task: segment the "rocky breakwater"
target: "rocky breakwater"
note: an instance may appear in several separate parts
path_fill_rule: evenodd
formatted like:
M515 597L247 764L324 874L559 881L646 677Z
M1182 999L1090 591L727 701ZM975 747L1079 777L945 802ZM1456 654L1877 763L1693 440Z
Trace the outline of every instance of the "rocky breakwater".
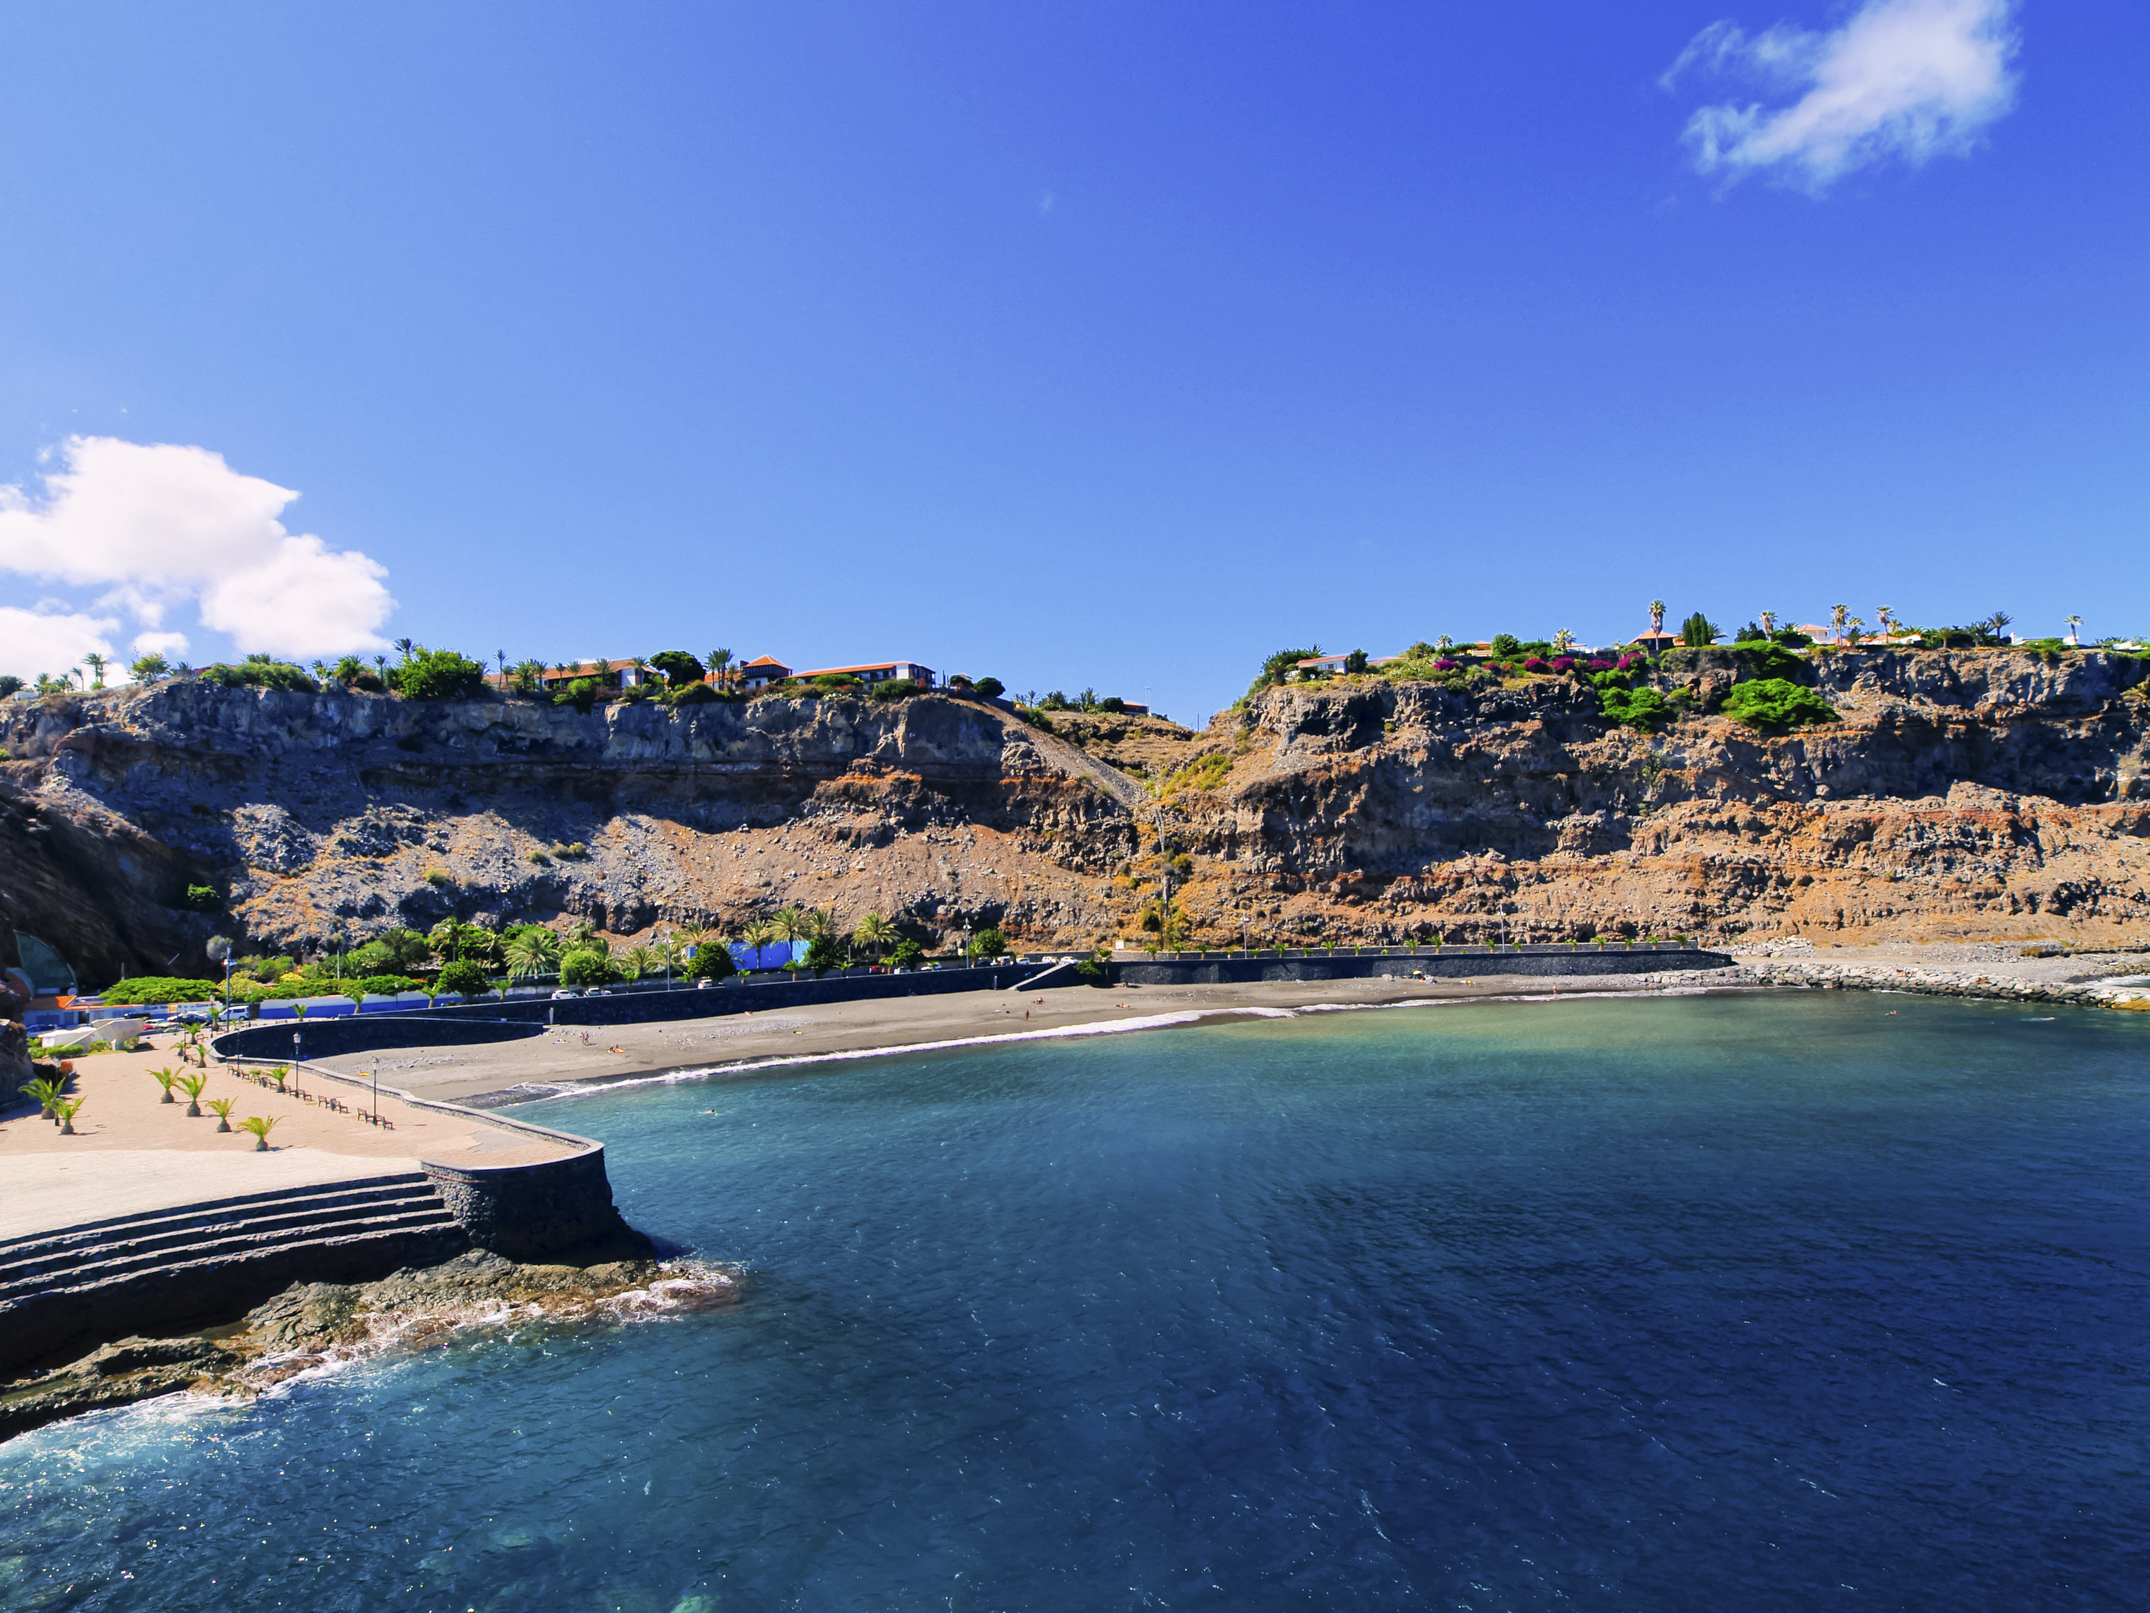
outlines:
M588 713L527 699L412 702L378 694L272 692L178 679L140 688L1 707L0 918L51 939L91 976L202 966L201 943L218 928L263 945L313 947L398 924L423 930L447 916L495 924L578 916L617 936L686 921L736 925L785 904L834 905L849 919L872 907L932 935L998 923L1044 938L1090 939L1110 922L1103 873L1132 850L1139 788L1121 774L986 702L927 695L889 703L839 697L602 706ZM211 885L222 910L190 911L188 886Z
M181 1392L248 1399L299 1373L366 1354L437 1343L450 1333L482 1327L614 1325L733 1303L741 1291L737 1271L696 1261L627 1260L584 1267L515 1263L494 1253L474 1252L432 1267L409 1269L366 1284L299 1283L256 1308L237 1326L210 1336L120 1339L58 1369L0 1383L0 1439L83 1413Z
M1835 707L1838 721L1785 733L1757 732L1716 712L1733 683L1758 671L1743 651L1673 652L1654 681L1677 715L1654 734L1612 725L1589 687L1560 678L1399 683L1373 678L1265 690L1215 721L1163 788L1156 853L1183 856L1181 895L1197 932L1292 938L1565 940L1595 936L1690 935L1718 941L1761 933L2123 938L2150 926L2150 735L2142 661L2125 655L1860 650L1800 663L1791 670Z

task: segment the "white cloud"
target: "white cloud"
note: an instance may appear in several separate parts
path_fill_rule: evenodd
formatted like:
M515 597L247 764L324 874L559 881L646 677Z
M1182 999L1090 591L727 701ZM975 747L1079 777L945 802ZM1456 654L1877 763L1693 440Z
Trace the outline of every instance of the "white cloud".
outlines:
M331 551L318 536L290 533L278 518L297 493L231 470L221 456L202 448L77 437L60 447L62 468L45 475L42 498L19 487L0 488L0 569L109 589L97 605L123 611L154 630L174 603L196 602L204 625L230 634L242 651L263 650L305 658L387 647L377 631L395 605L383 583L386 569L358 551Z
M0 674L11 674L29 682L41 672L62 677L88 653L97 653L112 659L114 651L110 635L119 626L115 620L76 613L56 613L0 605Z
M1723 102L1698 109L1683 135L1699 170L1736 176L1767 171L1817 193L1850 170L1895 157L1916 166L1936 156L1963 153L2013 105L2017 79L2010 67L2019 45L2012 27L2013 0L1867 0L1841 27L1823 33L1781 23L1753 37L1724 20L1698 33L1662 80L1668 90L1692 71L1747 79L1779 104Z
M136 658L155 653L174 661L184 656L189 647L189 639L185 633L166 631L146 631L136 634L131 644Z

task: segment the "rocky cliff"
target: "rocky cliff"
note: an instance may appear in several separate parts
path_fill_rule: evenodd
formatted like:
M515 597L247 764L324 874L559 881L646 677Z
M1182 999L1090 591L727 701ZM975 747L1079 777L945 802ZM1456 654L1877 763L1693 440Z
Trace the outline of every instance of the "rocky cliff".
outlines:
M1687 714L1653 736L1608 725L1591 690L1560 677L1452 685L1361 679L1265 691L1198 734L1139 719L1063 716L1050 735L985 702L932 696L890 703L843 699L601 707L587 714L522 700L417 704L385 696L228 690L192 681L0 707L0 920L52 939L88 977L202 967L201 942L215 929L300 949L451 915L495 923L583 916L618 938L689 920L733 926L787 903L884 912L932 940L991 923L1032 944L1069 947L1128 933L1168 871L1197 941L1292 939L1834 932L2117 940L2150 919L2144 663L2097 653L1859 651L1803 669L1841 720L1782 736L1758 734L1709 711L1751 667L1729 652L1674 654L1657 680ZM213 886L219 911L189 909L188 885Z

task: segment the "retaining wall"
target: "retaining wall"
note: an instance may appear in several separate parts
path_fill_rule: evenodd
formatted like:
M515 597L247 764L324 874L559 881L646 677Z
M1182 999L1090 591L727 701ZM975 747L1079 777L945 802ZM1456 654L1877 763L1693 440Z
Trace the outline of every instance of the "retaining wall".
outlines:
M1733 968L1735 960L1724 954L1683 947L1606 947L1523 946L1366 949L1340 949L1336 951L1177 954L1117 963L1116 982L1134 985L1236 984L1272 981L1314 981L1378 978L1473 978L1483 976L1582 977Z

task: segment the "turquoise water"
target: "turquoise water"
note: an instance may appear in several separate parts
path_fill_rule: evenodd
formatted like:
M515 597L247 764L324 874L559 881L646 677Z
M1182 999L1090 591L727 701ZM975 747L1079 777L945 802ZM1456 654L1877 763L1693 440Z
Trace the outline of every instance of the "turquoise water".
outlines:
M446 1349L377 1359L244 1407L167 1403L83 1419L0 1446L0 1606L152 1609L1533 1608L2141 1608L2148 1586L2150 1018L1816 992L1350 1013L825 1066L738 1084L642 1085L537 1108L545 1119L606 1138L617 1195L632 1221L752 1272L739 1306L642 1325L466 1337Z

